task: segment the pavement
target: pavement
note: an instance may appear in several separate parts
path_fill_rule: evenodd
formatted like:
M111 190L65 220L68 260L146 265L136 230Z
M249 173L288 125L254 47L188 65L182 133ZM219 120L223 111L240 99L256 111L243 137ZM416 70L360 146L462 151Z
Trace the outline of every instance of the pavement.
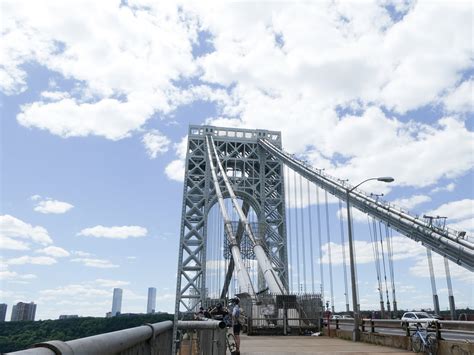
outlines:
M337 338L306 336L248 336L242 333L241 338L241 355L287 355L310 354L324 355L331 354L353 354L357 355L376 354L387 354L394 355L411 353L411 352L399 349L358 342L354 342Z

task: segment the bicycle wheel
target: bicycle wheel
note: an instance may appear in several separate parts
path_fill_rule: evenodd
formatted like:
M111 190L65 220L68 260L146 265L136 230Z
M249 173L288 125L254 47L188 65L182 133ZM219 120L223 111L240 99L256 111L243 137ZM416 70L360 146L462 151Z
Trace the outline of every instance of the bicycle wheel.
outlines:
M436 355L438 346L438 342L435 334L428 334L426 338L426 343L425 350L427 354L432 355Z
M421 351L422 347L422 341L419 336L417 332L416 334L412 336L411 340L412 350L417 353Z
M231 353L236 351L237 349L234 335L232 333L228 333L227 336L226 341L227 339L227 344L228 348Z

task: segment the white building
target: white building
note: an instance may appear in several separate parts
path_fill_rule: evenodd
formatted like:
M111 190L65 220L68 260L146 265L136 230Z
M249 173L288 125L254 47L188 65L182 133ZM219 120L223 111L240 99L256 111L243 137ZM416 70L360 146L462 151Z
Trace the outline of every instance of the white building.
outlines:
M148 289L148 295L147 308L147 312L148 314L153 313L155 313L156 303L156 288L152 287L151 287L149 288Z
M114 316L116 316L121 313L122 299L123 290L120 288L114 288L113 293L113 299L111 315Z

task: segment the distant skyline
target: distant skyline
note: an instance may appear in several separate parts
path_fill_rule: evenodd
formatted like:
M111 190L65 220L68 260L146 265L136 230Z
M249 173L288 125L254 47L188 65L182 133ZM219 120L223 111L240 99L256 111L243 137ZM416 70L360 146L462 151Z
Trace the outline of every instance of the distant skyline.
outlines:
M447 225L472 235L474 228L474 194L472 4L467 0L452 2L414 1L207 2L130 0L78 1L73 2L8 0L0 2L2 17L0 84L1 139L0 144L0 303L8 303L8 320L14 303L34 301L38 306L36 319L57 319L61 313L103 317L110 310L114 287L123 289L123 313L145 313L148 287L156 287L156 311L174 312L175 289L186 137L189 123L281 131L284 149L334 176L356 183L373 176L394 176L394 184L364 184L365 191L385 194L384 199L420 214L447 216ZM395 275L400 308L431 308L430 280L424 250L404 236L394 235ZM355 215L360 300L362 308L375 308L378 295L366 218ZM473 274L450 263L457 307L474 307ZM441 309L447 309L448 299L442 258L434 257ZM344 286L338 283L334 288L336 310L345 310ZM337 227L341 217L335 203L331 202L331 217ZM335 278L342 278L340 255L334 257ZM327 269L328 243L324 244L322 260L315 256ZM334 250L341 250L340 239L333 237Z

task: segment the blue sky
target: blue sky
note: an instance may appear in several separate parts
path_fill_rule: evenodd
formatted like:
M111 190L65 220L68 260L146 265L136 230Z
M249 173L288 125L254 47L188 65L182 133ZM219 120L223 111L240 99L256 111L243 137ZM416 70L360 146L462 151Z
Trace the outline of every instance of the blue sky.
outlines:
M397 180L391 185L366 184L366 191L385 194L384 198L416 212L448 216L448 225L473 233L473 203L472 14L468 0L447 5L430 2L263 2L201 3L109 0L100 2L80 1L67 5L50 0L39 4L23 1L2 1L3 18L0 74L1 120L1 301L11 305L19 301L37 302L37 318L57 318L59 314L104 315L111 307L113 287L123 287L123 312L144 312L148 287L157 287L157 310L174 311L175 281L179 235L185 141L189 123L281 130L284 148L335 176L357 183L370 176L391 175ZM403 236L398 238L395 266L399 308L430 307L430 286L423 249ZM356 216L361 305L377 304L376 280L364 216ZM452 264L451 270L457 305L473 307L472 274ZM340 250L338 204L331 203L333 253ZM447 308L447 292L441 260L435 259L441 307ZM335 282L335 309L344 310L343 283ZM342 280L342 267L334 263L335 279Z

